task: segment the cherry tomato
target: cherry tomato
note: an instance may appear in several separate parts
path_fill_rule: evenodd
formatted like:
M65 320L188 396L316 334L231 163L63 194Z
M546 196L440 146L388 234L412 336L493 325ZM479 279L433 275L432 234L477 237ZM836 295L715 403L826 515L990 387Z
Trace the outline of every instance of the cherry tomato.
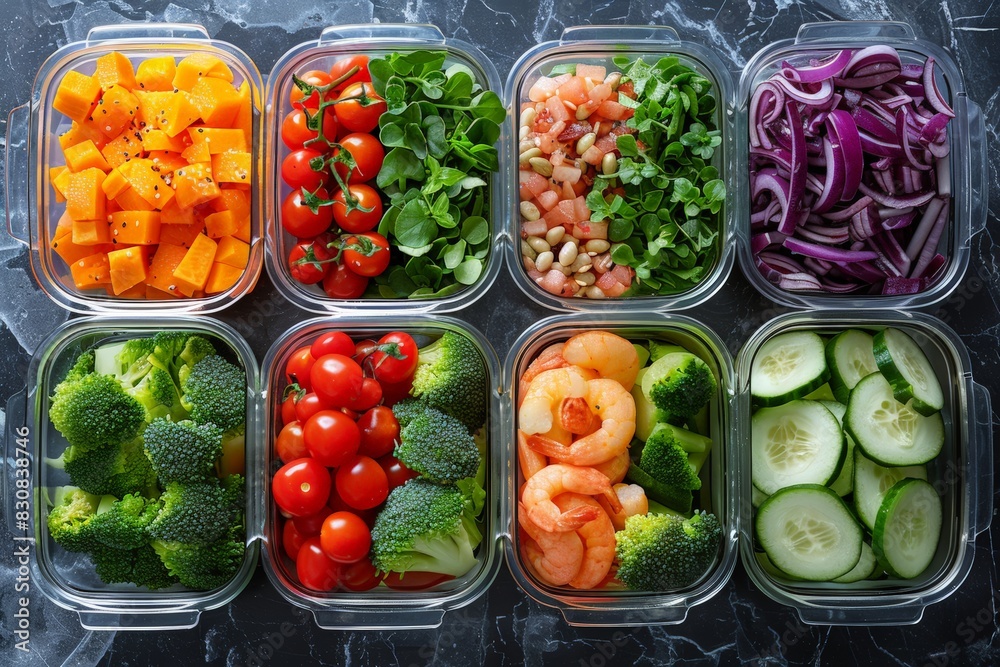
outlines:
M388 267L390 259L389 243L385 237L375 232L369 232L348 237L345 240L343 252L343 261L354 272L367 277L379 276Z
M411 479L418 477L418 473L413 471L408 468L394 456L390 454L380 457L377 461L386 474L387 479L390 491L395 488L404 484Z
M343 58L334 63L330 70L331 80L335 81L343 76L355 66L359 68L357 72L339 84L336 89L342 89L347 87L356 82L371 82L371 76L368 69L369 56L358 54Z
M357 399L363 389L363 373L361 367L350 357L338 354L327 354L317 360L311 370L310 378L313 390L323 402L328 405L337 407L349 405L352 401Z
M295 245L290 252L288 260L289 271L292 278L300 283L309 285L321 282L328 270L329 264L320 263L314 254L312 242L303 242Z
M350 512L343 511L330 514L323 522L320 534L321 547L328 557L339 563L350 564L365 558L369 551L371 544L371 533L365 522L358 516Z
M345 588L351 591L358 592L370 590L376 587L382 580L382 575L376 570L374 566L368 558L362 558L356 562L342 567L340 584Z
M296 349L286 364L285 374L287 384L297 383L308 392L311 387L311 370L316 360L312 357L309 346Z
M376 507L385 501L389 491L388 480L386 473L376 460L367 456L356 456L344 462L335 474L335 485L338 496L351 507L362 510Z
M360 441L360 432L354 421L340 411L334 410L321 410L308 419L302 426L303 438L310 455L325 466L336 467L356 454Z
M305 188L311 192L326 183L326 170L314 171L311 165L314 159L323 157L321 152L309 148L291 151L282 161L281 172L283 181L294 189Z
M320 98L318 91L314 91L307 99L303 99L305 94L293 82L290 94L290 101L293 107L300 108L304 106L313 109L319 108ZM319 87L330 84L333 80L328 72L317 70L310 70L298 76L299 79L308 84ZM329 92L326 97L330 97Z
M363 183L371 180L377 175L382 166L385 154L384 148L377 138L367 133L351 133L341 139L338 143L345 148L357 166L348 173L348 167L344 163L334 162L334 167L341 178L350 183ZM334 149L334 157L340 153L339 149Z
M282 544L285 552L291 560L295 560L302 544L306 541L307 537L299 532L296 527L294 521L290 520L285 520L282 532Z
M338 410L348 417L353 421L356 422L359 416L360 416L357 412L350 408L346 407L340 407Z
M319 411L327 408L313 391L304 395L296 404L296 419L301 423L305 423L308 419Z
M403 382L392 384L386 383L382 383L383 393L383 405L390 407L401 401L410 397L410 393L412 389L412 377Z
M281 404L281 409L282 425L284 426L296 420L297 419L296 410L296 404L304 394L301 389L291 389L296 385L289 385L286 389L286 396Z
M418 346L414 340L409 334L399 331L394 331L383 336L378 342L378 349L372 356L375 377L382 382L393 384L401 383L412 377L418 363Z
M429 572L409 571L403 574L392 572L386 573L383 582L390 588L396 590L420 590L430 588L453 578L451 575Z
M356 343L353 357L355 361L364 367L364 360L375 350L376 341L369 339L364 339Z
M306 588L318 591L331 591L337 586L340 576L340 565L328 557L322 549L319 536L314 536L304 541L299 549L296 560L296 570L300 583Z
M359 417L361 413L379 404L382 398L382 389L380 384L375 378L366 377L363 384L362 391L358 398L349 404L348 408L352 411Z
M352 271L342 262L338 262L329 269L322 283L324 291L328 297L335 299L356 299L361 297L366 291L368 284L368 278L357 274Z
M329 497L332 482L328 469L314 458L300 458L287 463L275 473L272 483L272 491L275 501L279 508L292 516L306 516L320 511L326 504Z
M353 340L345 333L341 331L330 331L320 335L314 340L311 346L311 351L313 355L317 359L327 354L338 354L346 356L353 356L355 346Z
M373 85L369 82L359 82L352 84L343 90L339 97L336 106L336 114L342 128L355 132L369 132L377 127L380 116L388 109L384 100L376 94Z
M334 220L345 232L353 234L367 232L375 228L381 220L383 212L381 199L377 191L365 184L348 185L351 196L357 200L357 205L361 207L348 212L344 191L340 190L334 194L332 207ZM371 209L364 211L360 208Z
M283 463L287 463L310 455L305 445L302 427L299 421L294 420L287 423L278 434L275 444L276 453Z
M374 523L378 515L378 508L366 510L360 510L352 507L345 502L338 494L334 485L328 501L328 508L333 512L349 512L355 514L360 517L370 528L374 526Z
M400 428L398 422L391 409L384 406L376 406L364 413L358 421L358 425L362 439L357 453L374 458L379 458L392 452L399 437Z
M281 214L281 224L286 231L297 238L306 239L317 237L329 228L333 220L333 213L332 206L319 206L314 213L304 201L305 196L301 189L296 189L288 195L282 203ZM322 200L329 200L328 194L324 188L314 191L315 196Z
M290 520L295 526L297 531L305 537L309 537L319 535L323 524L325 520L331 513L329 507L325 506L317 512L303 517L294 517Z
M289 149L296 150L304 148L306 143L315 140L320 135L317 131L309 129L308 124L309 119L303 109L295 108L282 120L281 134L282 140ZM323 138L335 142L338 132L338 127L333 109L329 107L324 109L322 122ZM315 141L307 146L315 150L325 151L328 145L321 141ZM309 115L314 117L316 110L312 109Z

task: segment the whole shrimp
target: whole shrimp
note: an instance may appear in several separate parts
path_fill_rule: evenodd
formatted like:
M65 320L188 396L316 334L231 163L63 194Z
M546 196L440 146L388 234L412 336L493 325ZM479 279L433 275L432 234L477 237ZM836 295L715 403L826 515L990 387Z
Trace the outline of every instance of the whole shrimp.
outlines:
M552 532L541 529L531 521L522 502L518 504L518 523L527 536L521 543L522 557L530 563L537 575L547 583L554 586L562 586L567 584L579 573L584 557L584 546L580 537L575 531Z
M543 371L567 367L571 365L562 357L563 343L555 343L545 348L529 365L522 375L519 381L518 402L518 408L524 399L530 384Z
M570 364L596 371L600 377L614 380L621 384L626 391L630 391L634 383L640 368L638 354L632 344L626 338L604 331L588 331L576 335L567 340L561 352L562 358Z
M576 493L565 493L556 498L554 502L563 512L570 512L585 508L599 509L596 517L574 531L583 542L584 551L579 571L568 582L569 586L580 589L589 589L597 587L605 579L614 561L616 544L615 529L609 516L594 498Z
M588 392L587 382L593 377L592 372L574 367L567 367L543 371L534 378L529 385L518 410L518 426L528 435L549 432L558 424L557 416L564 399L586 397Z
M564 463L580 466L596 465L611 460L627 450L635 431L636 410L634 398L618 381L609 379L597 379L586 382L586 401L596 416L601 419L601 426L595 431L574 441L568 446L553 439L542 436L528 438L528 445L540 453ZM521 426L527 434L540 433L540 429L532 431L524 427L524 409L527 399L521 413ZM537 377L536 382L544 378L544 374ZM553 372L568 372L568 368L562 370Z
M624 530L626 518L635 515L644 515L648 513L649 506L645 491L640 485L616 483L612 486L622 506L620 512L612 510L604 497L599 497L598 501L608 514L616 530Z
M598 506L579 506L563 512L552 500L565 492L574 492L587 495L604 495L615 512L620 509L621 505L607 477L593 468L572 466L563 464L554 464L545 467L527 480L523 488L521 498L528 517L534 524L543 530L552 532L574 530L595 519L604 511Z

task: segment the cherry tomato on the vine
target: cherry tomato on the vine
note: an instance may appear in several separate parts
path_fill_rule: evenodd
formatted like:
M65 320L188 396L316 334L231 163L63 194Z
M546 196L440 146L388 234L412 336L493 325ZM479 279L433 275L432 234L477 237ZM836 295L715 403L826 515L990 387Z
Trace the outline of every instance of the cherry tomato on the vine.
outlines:
M346 407L355 412L359 418L361 413L379 404L382 399L382 389L380 384L375 378L366 377L364 380L361 394Z
M337 225L346 232L353 234L367 232L375 228L381 220L383 212L383 207L380 196L376 190L365 184L352 184L347 187L358 207L348 212L346 198L343 190L338 190L333 197L333 218Z
M366 291L369 279L353 272L342 262L337 262L328 271L322 283L324 291L328 297L335 299L355 299L361 297Z
M371 533L364 520L354 513L345 511L339 511L328 515L323 522L320 533L321 546L326 555L338 563L347 564L359 561L368 554L371 544Z
M384 406L376 406L364 413L358 421L358 426L361 433L361 442L358 450L359 454L378 459L392 452L399 437L400 427L398 422L391 409Z
M337 467L356 454L360 441L360 432L355 422L338 410L321 410L309 418L302 426L303 439L306 447L313 458L328 467Z
M313 117L317 110L311 109L308 117L302 109L295 108L282 120L281 135L282 139L286 146L293 151L304 148L306 143L312 141L307 147L324 152L328 146L322 141L314 141L319 135L318 131L308 128L309 117ZM331 106L323 110L322 129L323 138L332 141L336 141L338 130L335 114Z
M313 342L311 346L311 351L313 355L317 359L327 354L340 354L346 356L353 356L355 346L353 340L345 333L341 331L329 331L318 336Z
M292 516L306 516L318 512L326 505L332 484L331 476L325 466L311 458L300 458L287 463L275 473L272 483L272 492L277 506Z
M302 284L315 284L322 281L326 274L329 264L325 264L315 255L313 243L308 241L296 244L289 253L288 264L291 277Z
M338 142L352 157L357 167L348 172L348 166L341 162L334 162L334 167L341 178L350 183L363 183L371 180L377 175L382 166L385 154L384 148L377 138L367 133L351 133L344 137ZM339 149L334 149L334 158L340 154Z
M314 238L324 233L330 226L333 220L333 214L332 205L318 206L314 212L306 202L312 194L319 200L329 200L329 195L325 189L319 188L308 195L300 189L293 190L283 201L281 211L281 222L284 229L297 238L304 239Z
M373 85L369 82L356 82L345 88L338 98L338 102L335 107L338 121L342 127L353 132L370 132L377 126L381 115L388 109L384 100L376 94Z
M303 148L291 152L282 160L281 173L283 181L294 189L304 188L312 192L321 186L325 185L327 178L327 173L325 167L318 171L312 168L313 160L324 157L322 153L311 148Z
M360 395L363 387L363 373L361 368L351 357L337 354L328 354L317 359L310 372L310 377L312 389L325 404L337 407L348 405Z
M311 354L309 345L296 349L286 363L285 372L285 379L288 384L296 383L308 392L311 388L311 370L315 362L315 358Z
M294 420L285 424L276 439L275 444L276 453L283 463L287 463L305 457L310 456L304 441L302 427L299 421Z
M358 71L337 85L337 91L345 88L356 82L371 82L371 76L368 69L369 58L368 55L358 54L343 58L334 63L330 70L331 80L335 81L345 75L353 68L358 66Z
M304 541L300 547L296 559L296 570L300 583L308 589L319 591L331 591L337 586L340 576L340 565L328 557L322 549L319 536L314 536Z
M384 502L389 492L389 484L387 475L377 461L370 457L358 455L348 460L344 461L335 474L335 485L337 493L341 499L353 508L361 510L374 508Z
M375 350L376 341L369 339L364 339L357 342L355 346L353 357L356 362L363 365L365 358Z
M301 388L295 388L295 385L287 385L285 397L281 404L281 408L282 426L286 425L297 419L296 410L296 404L305 394Z
M379 340L377 349L372 356L375 377L384 383L393 384L401 383L412 377L418 364L418 346L414 340L409 334L399 331L394 331L385 335Z
M377 276L384 272L390 261L390 254L389 243L385 237L375 232L366 232L347 237L343 243L342 261L354 272L367 277Z
M296 404L296 417L299 422L303 423L316 413L327 408L314 392L309 392L302 397Z
M318 91L313 91L308 98L304 99L305 93L292 82L290 97L290 101L293 107L300 108L304 106L313 109L318 109L320 102L320 97ZM318 87L324 86L330 84L333 80L329 73L321 70L310 70L297 77L304 82L310 85ZM331 98L329 92L326 97Z

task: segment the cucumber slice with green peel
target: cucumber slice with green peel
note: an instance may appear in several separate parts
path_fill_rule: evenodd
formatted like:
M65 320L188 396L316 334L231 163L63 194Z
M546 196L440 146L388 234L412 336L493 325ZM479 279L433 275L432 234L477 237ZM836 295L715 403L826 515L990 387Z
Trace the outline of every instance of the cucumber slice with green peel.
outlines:
M794 581L800 581L802 580L789 574L781 570L773 564L765 552L754 552L755 559L762 570L772 578Z
M751 476L753 484L763 493L772 494L785 487L801 484L828 484L837 477L843 464L846 448L844 433L835 416L819 401L796 400L774 407L760 409L752 416L751 457Z
M864 331L850 329L842 332L831 339L826 345L825 353L830 372L830 385L836 400L846 404L851 391L861 379L879 370L873 351L873 337Z
M913 409L912 402L904 404L897 400L889 383L881 373L873 373L860 381L851 392L844 421L845 430L869 458L882 465L891 466L919 465L934 459L940 452L944 444L945 434L943 420L939 412L926 417Z
M829 373L825 356L823 339L817 333L806 331L793 331L773 336L762 345L754 356L750 373L750 384L752 399L756 405L767 407L783 404L789 401L802 398L828 381Z
M929 416L939 412L944 406L943 391L932 366L924 353L912 338L898 329L888 328L875 335L873 342L874 357L879 369L889 382L898 401L905 403L912 400L912 408L922 415Z
M640 368L645 367L649 361L650 357L650 353L648 349L644 346L633 342L633 347L635 350L638 357L639 365Z
M839 496L827 487L809 484L790 487L777 492L761 505L757 512L755 527L757 537L769 559L776 567L792 576L812 581L828 581L847 574L856 566L861 558L864 531Z
M846 449L844 462L838 476L828 486L842 497L849 495L853 489L854 455L855 444L853 438L845 434ZM830 410L842 425L844 416L846 412L846 406L836 401L821 401L822 404Z
M846 574L832 580L835 583L852 583L870 578L878 567L878 563L872 548L868 544L863 542L861 557L856 566Z
M868 458L859 448L854 451L854 506L861 520L869 530L873 529L883 500L890 489L897 483L905 478L927 479L927 471L924 465L895 467L882 466Z
M872 548L879 563L890 575L905 579L912 579L925 571L933 559L940 539L943 513L940 498L930 483L917 479L903 479L890 489L880 507L873 532Z
M751 502L753 507L758 507L766 500L771 496L761 491L755 486L751 485Z
M686 352L685 348L675 344L650 339L648 342L649 348L649 364L654 363L660 358L668 354L680 352Z
M830 401L837 401L837 400L830 386L829 381L802 398L809 400Z

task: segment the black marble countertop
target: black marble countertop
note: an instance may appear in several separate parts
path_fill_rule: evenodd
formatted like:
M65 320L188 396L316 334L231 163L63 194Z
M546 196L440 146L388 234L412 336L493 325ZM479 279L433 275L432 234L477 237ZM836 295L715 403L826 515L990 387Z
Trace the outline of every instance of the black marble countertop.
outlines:
M778 664L983 665L1000 663L1000 632L996 605L997 569L993 546L1000 524L995 520L991 530L979 536L973 570L956 594L928 608L919 625L898 627L821 627L801 625L795 612L770 600L751 583L740 564L720 594L692 610L682 625L615 629L569 627L557 611L538 605L521 593L504 566L489 592L467 607L447 614L440 629L415 631L349 632L320 630L309 616L283 600L259 567L250 584L230 606L204 613L195 629L166 632L90 632L82 629L76 615L46 601L37 589L30 594L30 654L14 648L17 561L5 521L0 532L0 594L0 664L133 665L205 662L216 665L354 664L527 665L602 666L608 664ZM288 48L316 37L328 25L373 22L436 23L445 35L478 45L505 77L519 55L539 42L558 38L564 27L580 24L661 24L675 27L682 39L701 42L716 51L736 77L756 51L776 40L794 37L800 23L849 19L909 21L919 37L948 47L962 70L969 95L986 115L991 203L987 229L971 241L972 260L966 278L951 297L929 310L957 329L970 351L973 376L1000 396L1000 272L997 268L1000 192L1000 4L984 0L554 0L400 0L287 0L280 2L245 0L98 0L7 0L0 15L0 38L6 49L0 65L0 109L6 110L27 101L38 66L57 48L85 37L90 27L132 21L170 21L202 24L213 38L232 42L247 52L264 74ZM44 296L32 280L24 247L0 231L0 406L22 386L32 350L68 315ZM744 340L766 320L784 311L757 294L736 267L722 292L688 314L714 328L734 355ZM519 332L549 312L527 300L504 270L485 297L456 315L484 331L502 359ZM286 327L311 315L285 302L264 276L253 293L219 316L246 335L259 359Z

